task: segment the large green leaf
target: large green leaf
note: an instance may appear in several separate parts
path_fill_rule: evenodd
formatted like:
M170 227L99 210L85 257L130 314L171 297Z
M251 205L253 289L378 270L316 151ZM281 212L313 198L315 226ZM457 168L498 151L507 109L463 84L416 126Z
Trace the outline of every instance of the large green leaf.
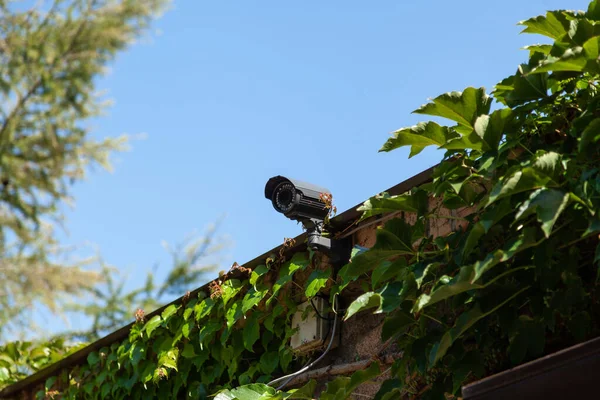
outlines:
M405 258L401 258L393 262L389 261L384 261L373 270L371 277L371 284L373 288L378 287L379 283L384 282L390 279L399 277L405 273L407 262Z
M260 359L260 369L266 374L271 374L276 369L279 364L279 354L275 351L270 351L272 352L267 352L262 355Z
M147 335L147 337L151 337L153 331L161 325L162 321L162 319L160 315L156 315L152 318L145 324L144 329Z
M506 128L512 119L512 111L509 107L494 111L491 115L480 115L475 122L474 128L475 132L481 139L483 144L481 148L485 151L497 151L502 136L506 133Z
M545 187L554 187L559 185L552 180L554 179L538 168L530 167L526 167L520 170L519 170L497 183L491 190L488 200L488 205L503 198L523 192Z
M331 269L329 268L325 270L316 270L312 272L307 281L306 286L305 293L306 297L310 298L315 296L326 284L331 275Z
M542 73L530 74L532 67L526 64L523 64L518 67L516 74L504 79L496 85L493 93L494 97L505 104L510 107L514 107L530 101L544 98L548 96L548 73Z
M586 14L585 13L586 18L590 19L591 20L600 21L600 2L597 0L593 0L589 3L588 8Z
M265 297L268 292L268 289L258 290L257 291L253 285L248 291L244 297L242 301L242 313L246 313L258 304Z
M363 294L353 301L348 308L344 317L344 320L346 320L353 316L356 313L360 311L372 308L380 308L382 303L382 299L379 293L372 292L368 292Z
M255 342L259 339L260 335L260 330L258 318L257 319L256 314L253 314L248 317L243 332L243 337L244 347L249 351L253 352L253 346Z
M522 33L530 33L543 35L555 40L560 40L566 35L569 28L569 22L561 11L549 11L545 16L541 15L527 20L520 21L519 24L525 26Z
M222 391L215 396L215 400L262 400L272 398L271 396L276 395L276 390L268 385L262 384L250 384L231 389Z
M542 230L547 238L549 237L553 227L562 212L568 204L571 197L570 194L556 189L544 189L535 190L529 198L520 207L515 217L515 221L524 218L533 213L537 213L537 219L541 224Z
M434 345L430 353L429 359L430 367L434 366L446 353L452 344L465 332L478 321L494 312L509 302L528 289L530 287L525 287L510 296L499 303L491 307L482 308L480 304L476 303L470 310L461 314L456 321L455 325L445 333L440 341Z
M229 301L237 295L244 287L243 283L237 279L229 279L222 284L222 293L223 305L226 306Z
M488 114L490 109L492 99L486 94L484 88L477 88L470 87L461 92L452 92L441 95L433 99L431 103L425 104L413 112L418 113L447 118L456 122L460 125L467 128L467 131L472 130L477 117L484 114Z
M402 281L396 281L388 283L377 292L367 292L360 296L349 305L344 320L348 319L356 313L360 311L372 308L376 308L375 313L383 312L388 313L398 308L410 292L411 285L409 284L410 280Z
M402 128L394 132L392 137L388 139L379 151L382 152L388 152L404 146L411 146L409 158L419 154L425 147L433 145L439 147L446 143L449 138L457 136L446 127L441 126L434 122L431 121L427 122L421 122L414 126Z

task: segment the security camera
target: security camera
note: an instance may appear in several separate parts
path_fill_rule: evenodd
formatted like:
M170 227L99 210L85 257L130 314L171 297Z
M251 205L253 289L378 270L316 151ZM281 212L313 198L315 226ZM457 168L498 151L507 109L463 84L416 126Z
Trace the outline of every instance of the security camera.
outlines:
M335 261L347 261L349 254L348 241L334 240L323 236L324 222L329 212L328 206L322 199L331 196L331 192L327 189L312 184L281 176L276 176L268 180L265 189L265 197L271 201L275 210L283 214L290 219L300 221L307 232L308 247L315 251L321 251L327 254Z
M271 201L275 210L283 214L290 219L302 222L308 219L324 220L329 211L322 199L322 195L326 194L330 195L330 191L322 187L281 176L270 178L265 187L265 197Z

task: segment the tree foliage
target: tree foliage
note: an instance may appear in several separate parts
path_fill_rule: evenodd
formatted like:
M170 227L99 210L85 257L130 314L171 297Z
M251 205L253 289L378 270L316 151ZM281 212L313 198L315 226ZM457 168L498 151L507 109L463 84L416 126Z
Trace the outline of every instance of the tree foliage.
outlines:
M553 44L528 46L529 60L497 85L490 96L481 87L443 94L415 112L451 120L447 127L430 121L400 129L383 145L382 152L408 146L412 157L431 144L446 151L430 182L399 196L378 195L361 206L364 219L395 211L417 217L412 225L401 218L390 219L377 229L376 244L368 251L356 251L350 263L341 269L330 295L343 295L353 280L371 286L346 309L346 324L356 320L359 312L373 312L385 315L381 340L398 345L404 356L395 362L376 399L416 398L443 399L457 397L463 384L600 334L597 283L599 275L600 191L599 76L600 2L593 0L586 12L555 11L521 22L525 32L546 35ZM296 391L280 392L264 384L274 376L288 373L303 360L294 361L287 342L294 330L289 321L296 308L298 293L291 290L295 273L307 269L326 270L312 258L299 253L287 262L270 260L252 271L240 268L211 283L209 291L170 307L146 321L135 324L126 340L89 355L88 363L48 382L47 389L67 398L206 398L213 395L219 400L314 398L314 382ZM367 370L330 381L320 398L345 399L360 382L383 374L375 362ZM433 237L429 228L447 220L455 221L458 229L444 237ZM323 271L308 280L300 295L314 295L322 287ZM494 98L499 106L492 110Z
M0 1L0 330L22 325L27 316L23 311L41 303L56 312L65 295L79 295L101 281L102 275L84 268L91 260L74 261L58 243L54 233L55 226L62 221L61 208L70 201L70 186L84 178L87 170L92 166L110 167L109 156L113 151L125 149L126 137L97 140L91 134L89 120L100 115L106 103L95 91L95 82L115 56L146 31L152 19L166 5L164 0L55 0L48 4L28 9L14 1Z

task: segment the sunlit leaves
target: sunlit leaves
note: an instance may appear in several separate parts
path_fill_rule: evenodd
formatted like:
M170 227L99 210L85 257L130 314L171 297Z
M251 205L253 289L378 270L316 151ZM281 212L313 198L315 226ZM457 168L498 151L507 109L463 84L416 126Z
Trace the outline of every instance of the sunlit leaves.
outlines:
M512 115L512 110L508 108L497 110L490 115L485 114L478 117L475 122L474 127L475 132L482 141L482 150L487 151L494 151L498 149L498 146L502 137L506 132L505 128L507 127L510 122Z
M446 93L435 98L429 103L422 106L413 112L420 114L424 114L446 118L456 122L462 127L457 130L461 133L468 132L472 130L477 117L484 114L488 114L489 112L492 99L485 92L484 88L477 89L470 87L461 92L454 92Z
M425 123L420 123L412 127L402 128L394 132L392 137L383 145L380 151L387 152L405 146L410 146L411 148L409 157L412 157L420 153L425 147L433 145L439 147L443 145L451 137L457 137L458 135L452 133L447 127L443 127L434 122L429 122Z
M542 15L519 22L519 24L525 26L522 32L527 33L541 34L555 40L561 40L567 33L569 22L560 11L552 11L543 16Z
M147 337L151 337L154 330L158 328L162 323L163 321L160 315L156 315L150 319L145 325L144 327L144 331L146 332Z

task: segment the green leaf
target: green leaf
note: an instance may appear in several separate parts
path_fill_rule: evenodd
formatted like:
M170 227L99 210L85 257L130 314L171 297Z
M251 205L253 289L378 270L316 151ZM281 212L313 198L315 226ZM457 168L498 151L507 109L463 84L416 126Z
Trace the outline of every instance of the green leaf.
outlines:
M93 366L94 366L100 362L100 358L97 352L94 351L89 354L87 358L88 365Z
M256 383L258 384L252 384L240 386L236 388L222 391L217 394L214 400L262 400L277 399L276 395L277 391L273 388L264 384Z
M189 339L190 334L192 331L195 325L194 321L188 321L182 325L182 332L184 338Z
M8 368L4 367L0 367L0 383L4 382L9 380L10 376L10 372L9 372Z
M179 354L179 350L177 348L173 348L164 353L159 356L159 360L158 365L164 367L177 371L177 363Z
M298 389L294 389L287 391L290 395L289 400L313 400L315 391L317 387L317 380L310 380L307 384Z
M206 298L194 306L194 312L196 321L201 321L199 320L209 315L213 308L215 304L214 300L210 298Z
M187 358L193 358L197 356L194 347L192 343L186 343L184 346L182 353L181 352L182 357Z
M315 296L326 284L328 280L331 275L331 268L324 270L316 270L312 272L307 281L305 292L306 297L311 298Z
M100 393L102 399L106 399L109 394L113 386L109 383L107 382L102 385Z
M259 324L258 320L254 314L247 319L246 324L243 331L243 338L244 346L248 351L253 352L253 346L255 342L259 339L260 335L260 331Z
M218 331L220 330L222 326L220 322L216 321L209 321L200 327L198 339L201 345L201 349L204 349L203 345Z
M475 132L481 139L483 143L482 149L485 151L497 151L501 138L506 132L506 128L512 119L512 111L509 107L494 111L491 115L482 115L477 118L474 125Z
M272 300L283 286L291 281L295 272L298 270L306 268L310 262L307 257L305 253L296 253L291 260L283 265L280 270L278 279L272 288L272 297L267 301L267 305Z
M406 259L401 258L393 262L388 261L384 261L378 266L373 270L371 278L372 287L376 288L378 285L380 283L398 276L404 274L407 264Z
M242 308L242 302L241 300L237 300L227 309L225 317L226 317L227 328L231 328L243 315Z
M596 147L598 141L600 141L600 118L596 118L590 122L588 126L583 130L579 144L579 153L585 153L590 147L590 145L594 145L592 148Z
M553 179L538 168L530 167L526 167L521 170L516 171L511 175L503 179L494 186L490 193L487 205L488 206L494 202L503 198L526 191L528 191L544 187L552 187L557 186Z
M141 342L134 342L131 348L129 353L129 357L131 361L131 363L134 367L138 365L140 361L145 359L146 357L146 350L145 345Z
M347 320L351 317L356 313L363 310L373 308L381 308L382 298L379 293L372 292L368 292L363 294L351 303L347 310L345 315L344 320Z
M441 126L434 122L421 122L414 126L402 128L394 132L392 137L388 139L379 151L382 152L388 152L404 146L411 146L409 158L419 154L426 146L434 145L439 147L446 143L449 138L457 135L451 133L447 127Z
M279 357L278 352L274 351L270 351L272 352L267 352L262 355L260 359L260 368L262 372L266 374L270 374L275 371L279 363Z
M418 109L414 111L416 113L442 117L452 120L463 126L468 128L468 131L472 130L477 117L484 114L488 114L489 112L492 99L486 94L484 88L477 89L470 87L461 92L452 92L441 95L432 100L432 103L425 104Z
M530 101L544 98L548 96L548 73L542 73L530 74L533 68L525 64L521 64L515 74L503 80L495 86L493 94L498 100L510 107L514 107Z
M400 379L394 378L396 379L389 379L384 381L376 395L374 400L393 400L401 398L402 393L402 389L404 386L404 382Z
M222 297L224 306L226 306L228 302L240 292L244 287L241 281L237 279L229 279L223 283L222 288L223 292Z
M178 311L179 307L175 305L171 304L173 305L169 305L161 314L163 320L166 320Z
M268 289L256 290L253 286L248 291L244 297L242 301L242 313L246 314L250 310L258 304L265 296L268 292Z
M414 212L421 215L426 213L428 204L427 192L423 190L416 190L413 192L395 196L391 196L385 192L371 198L363 203L357 210L358 211L363 213L359 221L363 220L372 216L377 215L401 211L410 212Z
M454 326L444 334L441 340L433 346L429 358L430 366L433 367L446 353L450 346L472 326L478 321L494 312L509 302L528 289L529 289L529 285L513 294L502 302L492 307L483 310L481 306L478 302L468 311L463 313L458 317Z
M568 204L570 199L570 195L559 190L553 189L538 189L532 193L528 200L523 203L519 209L515 217L516 221L525 217L533 213L537 213L537 219L541 224L542 230L547 238L549 237L553 227L562 212Z
M524 33L540 34L558 41L564 37L567 33L569 23L560 11L550 11L544 16L541 15L527 20L520 21L518 25L524 25L526 28L521 32Z
M550 56L537 67L531 70L531 74L537 74L542 73L563 71L578 72L584 71L588 63L588 58L583 47L574 47L576 48L567 49L561 57L554 57Z
M270 269L265 265L259 265L259 266L255 268L252 272L249 280L250 284L254 286L255 290L257 290L256 286L260 277L267 273Z
M593 0L589 3L588 8L586 14L585 13L586 18L590 19L591 20L600 21L600 2L597 0Z
M531 57L536 53L540 53L544 55L548 55L552 49L552 45L548 44L538 44L536 45L528 45L523 47L524 50L528 50L530 53L530 57Z
M160 315L156 315L153 317L145 324L144 329L147 335L147 337L151 337L152 332L157 328L159 327L162 322L162 319Z

